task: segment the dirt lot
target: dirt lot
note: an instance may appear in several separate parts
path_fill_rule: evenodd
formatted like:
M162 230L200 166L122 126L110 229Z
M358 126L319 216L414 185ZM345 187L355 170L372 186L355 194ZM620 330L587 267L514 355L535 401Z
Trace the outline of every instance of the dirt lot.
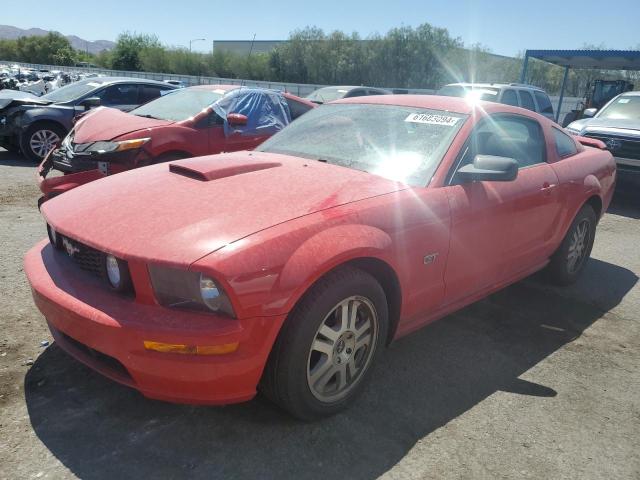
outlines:
M640 479L640 195L618 200L600 224L593 255L582 281L568 289L549 288L533 277L395 343L383 356L371 386L351 411L315 424L299 424L260 398L247 404L222 408L180 406L146 400L134 391L104 379L65 355L56 345L41 347L41 341L52 341L41 316L33 305L22 267L22 255L46 233L35 204L37 196L33 166L0 149L0 219L2 299L0 313L0 478L81 478L92 479L131 478L435 478Z

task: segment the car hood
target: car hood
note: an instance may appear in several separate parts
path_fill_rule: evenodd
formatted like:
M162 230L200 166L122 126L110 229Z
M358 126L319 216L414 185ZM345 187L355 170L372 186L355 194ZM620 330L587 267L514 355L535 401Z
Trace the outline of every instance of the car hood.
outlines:
M640 121L634 120L613 119L605 118L586 118L571 123L568 128L573 129L582 133L586 133L592 131L601 131L609 129L622 130L626 130L634 134L640 135Z
M0 90L0 109L2 109L12 105L24 105L28 104L45 105L50 104L51 102L27 92L5 89Z
M363 172L320 162L282 155L253 152L236 152L228 154L200 157L128 171L79 187L46 202L41 209L45 218L59 232L95 248L123 258L162 262L178 266L185 266L214 251L257 232L293 219L341 205L407 188L404 184Z
M79 120L74 127L74 143L80 144L85 143L90 143L98 141L109 141L126 134L141 130L168 125L175 122L165 120L161 120L142 117L111 108L103 107L99 107Z

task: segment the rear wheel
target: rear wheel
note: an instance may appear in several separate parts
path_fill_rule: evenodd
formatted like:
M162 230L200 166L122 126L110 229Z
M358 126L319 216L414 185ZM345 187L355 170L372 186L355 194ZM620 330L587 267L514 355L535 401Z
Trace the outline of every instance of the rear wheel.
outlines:
M551 260L547 270L550 280L554 283L561 285L567 285L575 282L582 272L589 258L593 245L597 220L596 213L590 205L584 205L576 216L565 237L561 245L551 258Z
M36 162L42 161L47 154L60 143L66 134L65 130L60 125L49 122L37 122L30 126L20 137L20 145L22 153L27 159Z
M364 387L374 361L386 338L388 326L387 302L383 289L371 275L358 269L346 267L328 275L317 283L288 317L275 344L266 367L261 386L263 393L273 401L296 417L306 421L334 414L348 407Z

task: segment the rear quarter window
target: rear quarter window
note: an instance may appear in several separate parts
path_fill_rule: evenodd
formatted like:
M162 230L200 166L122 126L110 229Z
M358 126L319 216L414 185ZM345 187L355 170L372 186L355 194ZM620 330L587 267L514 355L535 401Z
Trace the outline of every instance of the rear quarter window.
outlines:
M552 128L553 132L556 151L559 157L564 158L577 154L577 148L575 143L573 139L567 134L561 131L556 128Z

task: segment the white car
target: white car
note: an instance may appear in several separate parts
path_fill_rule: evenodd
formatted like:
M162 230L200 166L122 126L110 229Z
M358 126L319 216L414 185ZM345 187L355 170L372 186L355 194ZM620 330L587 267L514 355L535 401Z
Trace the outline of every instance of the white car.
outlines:
M588 109L583 112L584 118L570 123L565 129L571 134L599 139L604 142L615 158L619 172L640 175L640 90L621 94L611 100L596 113L596 109Z
M524 108L538 113L548 118L553 121L555 121L554 111L549 97L545 91L537 87L529 85L513 83L506 84L502 83L454 83L443 86L437 93L440 95L458 97L471 97L479 100L490 101Z

